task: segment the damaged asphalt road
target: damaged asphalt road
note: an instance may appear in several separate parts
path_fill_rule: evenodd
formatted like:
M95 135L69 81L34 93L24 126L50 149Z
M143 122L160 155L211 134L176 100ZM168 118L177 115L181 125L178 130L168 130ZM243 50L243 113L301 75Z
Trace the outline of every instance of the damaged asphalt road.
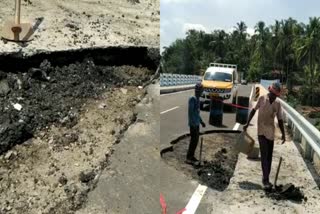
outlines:
M228 187L230 179L233 175L239 153L232 147L239 133L213 133L215 134L200 135L203 140L202 162L201 166L192 166L185 163L186 155L191 137L185 137L176 142L172 143L172 149L164 153L162 157L165 162L187 176L199 181L202 184L219 191L223 191ZM199 159L199 145L196 150L195 157Z
M159 101L159 84L153 84L148 87L148 95L136 106L137 119L135 123L128 129L120 143L114 147L114 152L110 158L108 167L102 173L95 189L89 193L88 201L83 209L77 211L78 214L101 213L157 213L159 209L160 162L159 151L160 128Z
M124 66L100 66L89 60L60 67L51 66L46 60L39 68L31 68L24 73L7 73L1 72L1 82L10 88L0 96L1 145L0 166L0 213L73 213L85 204L88 193L95 188L100 176L101 171L107 167L115 145L119 144L120 140L132 123L143 120L138 118L134 108L140 102L148 104L153 99L145 99L146 91L143 86L148 83L155 72L144 67Z
M52 67L48 61L44 61L39 68L30 68L26 73L5 73L0 71L0 154L11 148L16 144L22 143L32 137L36 131L46 128L52 123L57 123L67 127L73 127L77 122L81 107L86 99L99 97L103 92L112 90L114 87L131 86L139 86L149 79L153 73L147 69L135 69L135 67L125 66L116 67L108 66L96 66L93 61L88 59L83 62L61 67Z

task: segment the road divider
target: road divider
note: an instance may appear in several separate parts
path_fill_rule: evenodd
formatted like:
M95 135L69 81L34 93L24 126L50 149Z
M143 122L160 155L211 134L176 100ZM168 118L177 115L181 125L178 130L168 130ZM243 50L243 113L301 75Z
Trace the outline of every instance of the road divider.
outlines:
M196 84L197 82L202 80L202 78L201 76L193 75L180 74L164 73L160 73L160 86L162 87L171 86L175 86Z
M160 87L160 94L165 94L177 92L182 91L191 90L189 89L194 89L195 85L196 84L191 84L193 85L186 85L176 86Z

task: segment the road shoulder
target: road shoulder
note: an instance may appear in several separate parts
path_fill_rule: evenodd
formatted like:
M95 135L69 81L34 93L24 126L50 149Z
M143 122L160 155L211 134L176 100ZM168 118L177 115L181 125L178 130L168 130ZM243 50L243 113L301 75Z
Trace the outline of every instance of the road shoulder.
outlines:
M320 204L317 202L320 197L320 193L316 183L309 171L294 142L288 137L286 144L282 145L280 143L280 134L278 130L276 137L270 179L273 183L280 156L284 158L278 178L278 184L292 183L296 186L300 187L303 192L308 199L307 202L303 202L300 204L289 201L277 201L266 197L261 185L261 180L262 174L260 161L251 161L247 159L246 155L240 154L234 174L230 181L229 187L225 191L223 195L213 202L214 212L211 213L244 213L242 214L252 213L317 213L320 208ZM252 121L252 126L248 127L248 132L255 140L257 147L258 145L257 134L257 113ZM261 93L264 94L268 92L262 88Z

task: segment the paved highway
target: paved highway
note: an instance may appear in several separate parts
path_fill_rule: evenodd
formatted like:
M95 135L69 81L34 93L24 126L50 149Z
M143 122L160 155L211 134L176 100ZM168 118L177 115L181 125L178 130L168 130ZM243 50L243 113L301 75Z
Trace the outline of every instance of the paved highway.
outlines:
M168 205L168 213L175 213L186 206L195 208L197 211L196 213L212 213L212 203L217 195L222 194L217 191L211 189L207 189L203 197L196 197L197 193L201 192L201 187L197 181L189 178L179 171L167 165L161 160L160 181L160 191L164 196ZM163 149L169 147L172 140L184 134L189 132L188 124L187 123L188 117L187 113L188 109L188 98L194 94L194 90L189 90L175 93L160 95L160 122L161 120L160 128L161 132L160 139L160 148ZM236 125L235 117L235 113L224 113L223 122L224 127L214 127L209 124L209 111L201 111L201 115L207 126L202 131L206 130L221 129L241 129L242 126ZM238 90L241 95L250 96L252 89L252 85L244 86L240 85ZM197 200L201 200L199 205L197 204Z
M169 145L170 141L179 136L185 133L189 132L188 127L188 117L187 113L188 109L188 98L194 94L194 90L185 91L169 94L161 95L160 102L161 126L161 134L160 138L161 144L161 149ZM235 113L224 112L223 123L224 127L214 127L209 124L209 111L201 111L202 118L206 124L206 128L200 130L225 129L233 129L236 123L235 118ZM241 85L238 90L239 90L239 94L249 96L253 87L250 85L245 86Z

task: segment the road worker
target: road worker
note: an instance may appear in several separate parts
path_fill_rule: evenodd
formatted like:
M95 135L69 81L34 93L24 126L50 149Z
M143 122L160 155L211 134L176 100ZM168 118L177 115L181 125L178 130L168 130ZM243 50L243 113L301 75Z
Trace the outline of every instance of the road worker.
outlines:
M200 82L195 85L195 96L190 97L188 103L188 124L190 128L190 141L186 159L186 163L190 164L194 164L198 162L198 160L194 157L195 151L197 147L199 139L199 128L200 124L204 127L206 126L202 119L200 115L200 103L199 99L203 91L203 87Z
M282 116L282 111L280 101L276 98L280 96L281 86L279 83L273 83L268 89L269 93L263 96L260 96L254 109L250 113L249 118L247 124L243 128L245 132L251 120L254 116L256 111L259 110L258 117L258 122L257 126L258 132L258 139L260 147L261 159L262 175L263 173L262 182L266 190L269 190L273 187L269 180L269 176L271 169L273 151L274 145L274 140L275 130L274 119L277 115L278 124L282 134L282 144L286 141L285 134Z

